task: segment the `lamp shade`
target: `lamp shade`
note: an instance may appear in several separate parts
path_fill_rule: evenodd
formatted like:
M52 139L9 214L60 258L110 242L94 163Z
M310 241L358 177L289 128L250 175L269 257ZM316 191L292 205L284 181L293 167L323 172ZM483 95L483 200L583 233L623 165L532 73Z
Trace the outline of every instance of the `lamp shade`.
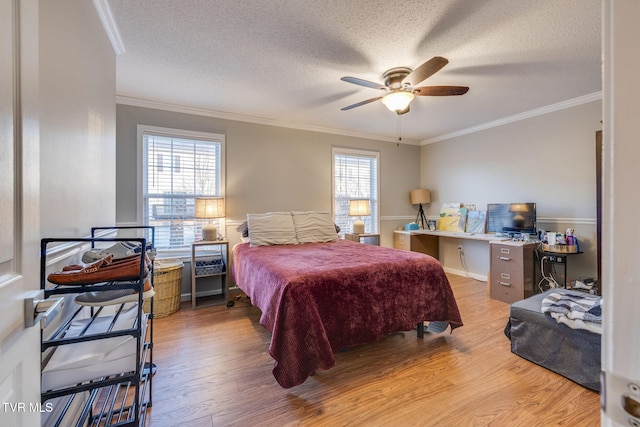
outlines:
M221 218L225 216L224 198L210 197L195 198L195 218L202 218L206 219L217 218Z
M509 211L512 212L522 213L523 212L528 212L530 209L527 204L521 203L515 203L510 205L510 207Z
M415 189L410 192L410 201L413 205L425 203L430 203L430 190L426 189Z
M370 215L370 204L368 199L359 199L357 200L350 200L349 216L366 216Z
M398 113L406 109L414 98L414 94L410 92L402 91L395 91L397 92L392 92L386 95L382 98L382 103L391 111Z

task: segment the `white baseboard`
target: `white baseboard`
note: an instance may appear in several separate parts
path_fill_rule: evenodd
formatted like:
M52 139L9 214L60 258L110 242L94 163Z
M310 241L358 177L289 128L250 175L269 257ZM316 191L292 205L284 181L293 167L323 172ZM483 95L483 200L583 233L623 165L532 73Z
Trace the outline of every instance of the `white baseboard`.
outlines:
M453 274L466 277L469 277L480 281L487 282L488 279L486 275L476 274L478 273L469 272L468 274L463 270L456 269L448 267L443 266L443 268L446 273Z
M197 298L211 296L221 296L221 294L219 290L214 289L214 290L199 291L195 294ZM181 294L180 297L180 301L191 301L191 293L187 293L185 294Z

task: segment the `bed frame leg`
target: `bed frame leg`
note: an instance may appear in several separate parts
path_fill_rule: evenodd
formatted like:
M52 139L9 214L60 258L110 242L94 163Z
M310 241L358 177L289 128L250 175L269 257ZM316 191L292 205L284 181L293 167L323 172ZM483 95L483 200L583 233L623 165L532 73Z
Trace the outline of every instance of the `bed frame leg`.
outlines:
M422 321L417 324L417 337L421 339L423 339L424 335L424 322Z

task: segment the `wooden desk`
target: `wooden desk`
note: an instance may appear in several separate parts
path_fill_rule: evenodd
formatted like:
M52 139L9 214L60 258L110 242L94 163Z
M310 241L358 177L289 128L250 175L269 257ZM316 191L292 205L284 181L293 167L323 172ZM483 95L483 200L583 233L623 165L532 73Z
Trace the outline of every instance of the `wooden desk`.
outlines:
M409 233L417 235L427 235L432 236L454 238L471 240L492 241L503 241L512 240L508 237L497 237L496 234L492 233L483 234L479 233L469 233L461 232L443 231L415 230L407 232L401 231L395 231L402 233Z
M439 238L452 238L484 241L488 242L493 241L511 240L506 237L498 237L494 234L466 233L460 232L440 231L418 230L408 231L394 230L394 248L414 251L427 254L439 260Z
M437 259L439 258L439 242L437 237L421 234L414 231L394 231L394 248L423 253L431 256Z

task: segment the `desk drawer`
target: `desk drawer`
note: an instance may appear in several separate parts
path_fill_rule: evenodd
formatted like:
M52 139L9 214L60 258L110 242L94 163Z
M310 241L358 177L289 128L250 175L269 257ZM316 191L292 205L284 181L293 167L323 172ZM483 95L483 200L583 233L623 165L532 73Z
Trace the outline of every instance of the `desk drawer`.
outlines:
M535 248L535 244L520 244L522 245L511 244L491 243L490 276L490 280L489 289L491 298L503 301L508 303L512 303L532 295L534 287L533 252Z
M522 287L523 281L522 273L518 271L506 270L498 271L500 270L491 270L490 274L492 279L493 283L506 283L512 286L518 287Z
M510 304L519 301L523 298L524 292L522 285L522 279L513 281L513 280L494 279L493 273L491 276L491 298L506 302Z
M490 274L491 285L490 288L491 298L510 303L521 300L524 296L524 283L522 273L522 271L511 270L509 269L500 269L492 268Z
M492 269L495 268L499 270L523 271L523 248L506 245L492 244L491 247L491 263Z
M394 248L398 249L409 250L410 250L410 237L412 237L408 234L394 233Z

